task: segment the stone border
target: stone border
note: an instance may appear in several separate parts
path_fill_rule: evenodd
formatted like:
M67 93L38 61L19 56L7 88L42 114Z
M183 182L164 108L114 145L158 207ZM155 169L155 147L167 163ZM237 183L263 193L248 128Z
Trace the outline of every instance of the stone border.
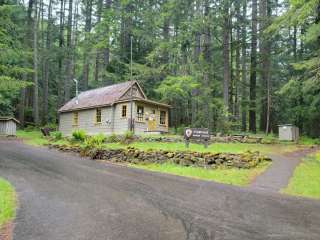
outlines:
M267 161L271 161L271 159L262 155L258 152L248 152L236 154L230 153L214 153L206 152L202 153L198 152L178 151L149 150L145 151L129 147L126 149L106 149L84 148L80 148L79 146L57 145L48 144L49 148L55 148L62 151L69 152L74 152L78 153L82 156L89 157L94 160L105 160L118 163L146 164L151 163L172 163L183 166L199 167L204 168L209 168L213 169L219 167L246 169L254 168L261 163Z

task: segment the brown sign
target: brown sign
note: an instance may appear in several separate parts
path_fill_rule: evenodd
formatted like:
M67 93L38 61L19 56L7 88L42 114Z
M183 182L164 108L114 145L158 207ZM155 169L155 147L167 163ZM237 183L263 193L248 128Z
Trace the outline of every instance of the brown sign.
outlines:
M203 140L208 141L210 138L209 130L205 128L186 128L184 132L184 138L187 140L193 139L198 140Z

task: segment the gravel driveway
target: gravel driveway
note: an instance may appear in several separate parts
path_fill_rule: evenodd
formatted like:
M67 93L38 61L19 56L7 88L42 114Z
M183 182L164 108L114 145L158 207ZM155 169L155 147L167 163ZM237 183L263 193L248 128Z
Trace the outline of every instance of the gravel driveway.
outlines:
M210 182L194 180L119 166L104 164L48 149L31 147L18 142L0 141L0 175L8 179L16 188L19 199L19 205L14 232L14 240L144 240L162 239L167 240L191 239L231 239L243 240L254 239L305 239L320 240L320 201L316 201L300 198L289 197L275 193L270 193L247 188L241 188Z

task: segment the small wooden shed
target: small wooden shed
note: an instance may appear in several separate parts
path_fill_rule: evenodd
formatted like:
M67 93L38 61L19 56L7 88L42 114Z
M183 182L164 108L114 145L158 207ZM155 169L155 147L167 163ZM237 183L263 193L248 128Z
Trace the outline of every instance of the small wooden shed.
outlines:
M0 117L0 136L15 136L16 134L16 129L18 123L19 125L19 121L13 117Z

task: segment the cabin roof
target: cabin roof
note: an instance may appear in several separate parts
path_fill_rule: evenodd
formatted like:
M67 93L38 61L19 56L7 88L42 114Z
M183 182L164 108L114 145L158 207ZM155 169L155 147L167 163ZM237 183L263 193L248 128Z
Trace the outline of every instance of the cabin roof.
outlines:
M128 81L112 85L83 92L78 95L78 100L76 96L68 102L57 111L60 112L68 112L78 110L87 109L112 105L117 102L120 101L122 96L130 89L132 85L136 84L140 90L143 96L146 101L147 99L143 91L137 81ZM162 105L161 102L157 104Z
M21 124L20 123L16 118L7 116L0 116L0 121L10 121L11 120L17 123L17 124Z

